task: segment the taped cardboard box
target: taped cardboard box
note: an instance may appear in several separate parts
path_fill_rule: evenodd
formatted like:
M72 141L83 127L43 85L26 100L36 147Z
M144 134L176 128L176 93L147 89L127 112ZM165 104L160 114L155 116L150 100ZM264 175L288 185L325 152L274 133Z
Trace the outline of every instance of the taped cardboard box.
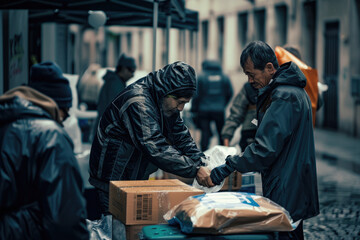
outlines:
M110 181L109 209L110 213L126 225L156 224L165 223L167 222L162 217L168 210L190 196L199 195L203 193L203 191L190 186L176 179L171 179L167 180L158 180L136 181Z
M242 183L242 175L241 173L236 171L236 172L231 173L226 179L225 177L225 181L223 187L219 190L222 191L233 191L241 189Z

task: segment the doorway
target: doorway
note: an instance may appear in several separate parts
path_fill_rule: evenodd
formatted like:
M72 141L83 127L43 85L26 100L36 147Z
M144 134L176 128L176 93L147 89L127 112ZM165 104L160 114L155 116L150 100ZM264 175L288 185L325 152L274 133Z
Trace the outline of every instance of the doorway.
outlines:
M339 21L329 22L325 24L325 45L324 68L324 81L328 86L328 90L324 94L324 127L329 128L336 130L338 127L338 89L339 67Z

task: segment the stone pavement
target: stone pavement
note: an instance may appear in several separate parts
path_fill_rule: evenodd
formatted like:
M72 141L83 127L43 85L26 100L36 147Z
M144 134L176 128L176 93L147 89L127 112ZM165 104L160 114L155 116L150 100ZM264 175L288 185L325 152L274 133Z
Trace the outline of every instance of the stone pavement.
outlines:
M336 131L323 129L319 128L315 128L314 130L315 148L317 157L320 157L325 160L331 162L344 169L352 171L356 173L360 174L360 138L356 138L348 135L344 133Z

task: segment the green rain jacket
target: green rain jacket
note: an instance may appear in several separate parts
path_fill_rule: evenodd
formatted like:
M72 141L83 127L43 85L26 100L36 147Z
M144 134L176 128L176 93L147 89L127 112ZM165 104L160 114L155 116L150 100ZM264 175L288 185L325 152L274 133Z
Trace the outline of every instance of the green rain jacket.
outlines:
M289 211L290 214L294 221L310 218L319 214L319 207L317 183L314 141L312 119L311 103L309 98L304 89L306 82L306 78L295 63L289 62L281 66L274 76L272 81L265 87L259 90L257 106L258 128L254 142L246 148L242 156L237 155L228 157L227 161L241 173L256 171L261 172L262 178L263 196L269 198Z

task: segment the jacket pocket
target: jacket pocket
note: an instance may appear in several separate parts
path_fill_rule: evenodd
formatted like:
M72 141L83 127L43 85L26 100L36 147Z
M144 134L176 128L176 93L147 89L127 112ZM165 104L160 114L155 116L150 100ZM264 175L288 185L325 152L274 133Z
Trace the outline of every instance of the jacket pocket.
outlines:
M278 190L281 190L280 181L280 177L278 176L274 176L276 177L267 177L268 181L264 182L263 185L263 196L270 199L275 199L271 196L275 195L273 194L280 191Z
M111 173L110 180L121 180L124 173L124 171L127 167L133 171L137 171L138 166L136 166L137 161L141 161L138 159L133 157L135 147L129 144L124 141L122 141L122 142L118 147L117 152L113 154L114 158L114 164L113 164ZM129 163L129 162L132 158L133 159L133 163Z

